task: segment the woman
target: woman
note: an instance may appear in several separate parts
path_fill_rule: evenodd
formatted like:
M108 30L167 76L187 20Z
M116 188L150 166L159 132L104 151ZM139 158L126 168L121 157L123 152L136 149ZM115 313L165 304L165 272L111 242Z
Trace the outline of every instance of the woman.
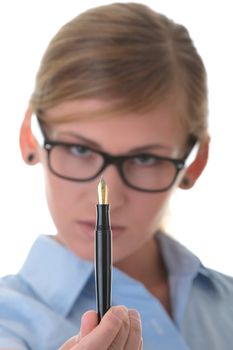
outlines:
M87 11L66 24L51 41L41 62L32 96L21 128L20 139L21 150L25 162L32 165L40 163L44 170L47 200L50 212L57 229L56 236L41 236L34 244L24 265L17 276L2 278L0 292L0 349L125 349L146 349L229 349L232 342L232 279L205 268L196 256L161 231L163 218L172 194L177 188L190 189L204 170L208 157L209 139L207 125L207 92L205 67L185 28L142 5L131 3L109 5ZM113 236L113 306L98 325L95 311L86 311L95 309L95 285L93 264L96 192L101 172L108 186ZM34 129L35 122L39 122L39 130Z

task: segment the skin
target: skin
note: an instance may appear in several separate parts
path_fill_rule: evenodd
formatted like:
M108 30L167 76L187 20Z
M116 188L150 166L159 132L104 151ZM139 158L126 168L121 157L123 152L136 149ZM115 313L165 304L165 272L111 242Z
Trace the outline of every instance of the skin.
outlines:
M65 102L46 111L46 115L52 126L49 135L50 139L84 144L114 155L129 154L137 149L137 153L146 147L150 153L175 158L182 158L186 152L187 132L180 122L183 103L182 99L176 96L159 105L151 111L137 114L125 113L120 115L116 114L108 118L87 118L83 120L78 118L71 122L53 124L53 120L58 116L90 114L98 108L103 109L107 107L108 102L101 100L92 100ZM123 271L143 283L150 292L160 299L167 311L171 314L167 273L154 234L159 228L171 196L173 192L178 186L185 187L182 182L184 171L180 175L172 188L165 192L151 194L136 191L126 186L122 181L115 167L111 165L102 173L109 189L109 202L111 206L111 218L113 237L114 264ZM82 258L92 260L94 251L93 236L95 221L95 205L97 201L97 188L100 178L84 183L74 182L61 179L51 173L47 166L47 154L38 144L30 129L31 112L30 107L26 113L22 127L20 141L23 158L27 161L27 157L30 152L35 154L34 163L41 163L43 167L48 205L57 230L56 239ZM141 343L141 329L135 333L131 321L131 311L123 307L120 318L122 326L113 326L111 333L113 337L109 344L105 338L104 333L107 323L102 321L96 329L97 322L93 314L86 315L84 319L90 326L84 336L78 338L77 344L73 346L72 339L60 349L82 349L81 344L85 341L93 341L98 333L102 349L111 349L113 339L117 345L117 349L132 349L125 339L130 339L135 334L135 349L140 349ZM202 143L195 162L186 171L189 181L188 188L192 187L206 165L208 154L208 146L209 140L207 136ZM106 317L112 317L110 310Z
M97 325L97 317L95 311L90 311L85 313L82 318L80 333L70 339L60 348L57 350L79 350L83 349L88 350L102 349L105 350L109 349L130 350L134 349L137 350L141 350L142 348L141 323L140 318L136 310L128 310L123 306L119 306L115 307L112 307L105 315L102 320L100 325Z

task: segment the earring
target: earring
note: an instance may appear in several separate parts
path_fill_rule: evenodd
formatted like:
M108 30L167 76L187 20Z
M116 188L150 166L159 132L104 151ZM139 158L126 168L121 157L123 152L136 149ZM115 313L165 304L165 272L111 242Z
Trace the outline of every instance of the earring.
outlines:
M32 163L35 157L36 156L32 153L30 153L27 158L28 162L31 163Z
M183 178L182 181L182 185L186 187L188 187L190 184L190 180L187 176Z

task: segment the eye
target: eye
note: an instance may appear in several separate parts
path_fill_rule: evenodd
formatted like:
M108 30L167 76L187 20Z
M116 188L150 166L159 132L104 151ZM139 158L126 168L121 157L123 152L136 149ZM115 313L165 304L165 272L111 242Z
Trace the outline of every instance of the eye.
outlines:
M136 156L132 158L132 162L136 165L143 166L151 166L156 165L160 162L159 161L155 156L145 154L141 154L143 155Z
M88 157L93 153L88 147L80 145L71 145L73 146L69 146L68 149L71 154L77 157Z

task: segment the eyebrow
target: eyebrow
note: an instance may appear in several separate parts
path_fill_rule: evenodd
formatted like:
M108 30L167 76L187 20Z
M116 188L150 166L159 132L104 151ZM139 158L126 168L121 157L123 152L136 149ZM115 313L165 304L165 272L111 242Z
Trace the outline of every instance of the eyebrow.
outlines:
M83 136L76 133L70 132L61 132L57 135L62 136L62 135L66 136L70 136L82 141L94 148L98 148L100 149L102 148L98 143Z
M127 153L132 154L144 151L148 151L153 149L158 150L165 150L170 151L173 149L170 146L161 144L146 144L148 145L139 146L131 149L131 150ZM59 136L65 135L63 136L71 136L77 139L78 140L82 141L86 144L96 149L103 150L102 146L98 143L90 139L76 133L70 132L62 132L58 134L60 135Z

